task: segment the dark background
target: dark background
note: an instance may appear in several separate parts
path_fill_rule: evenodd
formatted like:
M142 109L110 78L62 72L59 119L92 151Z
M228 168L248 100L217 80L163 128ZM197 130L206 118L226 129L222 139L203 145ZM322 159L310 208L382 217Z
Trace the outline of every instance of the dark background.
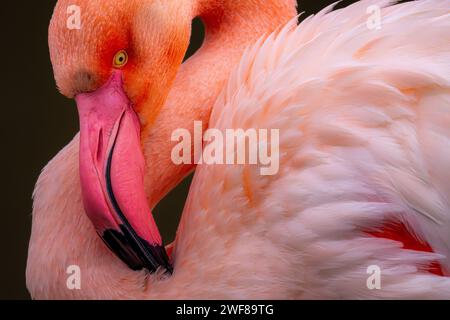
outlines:
M56 90L49 58L47 43L47 29L56 0L46 0L12 1L1 2L0 13L1 26L0 51L1 84L0 103L1 120L0 129L1 152L0 157L1 178L0 185L1 205L2 209L0 239L0 299L29 299L25 284L25 271L28 243L31 224L32 191L40 171L53 156L72 139L78 130L78 118L74 102L63 97ZM190 181L188 180L175 190L160 204L155 212L156 219L166 243L173 240L186 197ZM300 0L299 11L306 11L305 17L336 1L332 0ZM201 22L197 20L193 23L194 29L191 47L188 54L192 54L201 44L204 32ZM341 7L355 1L343 1Z

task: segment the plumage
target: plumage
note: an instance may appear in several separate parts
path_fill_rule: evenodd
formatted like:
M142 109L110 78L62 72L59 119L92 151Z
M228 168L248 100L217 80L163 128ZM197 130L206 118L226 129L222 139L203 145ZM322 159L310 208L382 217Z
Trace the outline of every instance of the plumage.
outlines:
M174 245L174 276L164 280L129 270L119 263L110 263L116 259L93 238L64 242L65 254L58 254L59 261L51 254L43 256L33 253L43 247L61 245L55 238L79 229L91 231L91 227L83 214L77 168L77 139L54 159L43 172L35 191L33 234L31 241L28 274L28 287L37 297L132 298L289 298L293 299L450 298L450 169L450 0L423 0L394 5L392 1L365 0L336 11L329 7L297 25L295 19L246 50L214 104L209 126L223 131L230 128L280 129L280 173L272 176L261 176L258 165L198 165ZM74 258L86 268L91 266L87 256L96 245L97 263L88 276L100 275L107 283L88 287L82 293L58 289L56 281L30 265L64 265ZM60 199L56 210L71 211L71 220L64 219L51 226L59 232L42 235L49 228L42 212L49 209L49 199ZM373 30L367 27L367 9L371 4L381 7L382 28ZM381 290L369 290L366 284L368 267L376 265L381 269ZM142 290L136 290L135 283L146 283ZM61 249L50 248L47 252L53 253Z

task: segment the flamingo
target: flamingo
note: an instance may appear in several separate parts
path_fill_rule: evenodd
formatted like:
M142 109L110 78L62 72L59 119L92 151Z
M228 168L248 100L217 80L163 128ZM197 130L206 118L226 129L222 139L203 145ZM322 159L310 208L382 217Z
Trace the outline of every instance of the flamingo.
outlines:
M46 166L36 184L26 277L28 289L34 299L331 299L450 298L450 93L450 0L421 0L399 4L381 0L364 0L334 12L332 5L297 25L295 0L180 0L176 1L138 0L58 0L50 25L49 46L56 82L61 93L76 100L80 118L80 133ZM253 128L279 129L279 172L274 175L260 175L260 165L173 164L171 132L181 127L191 131L195 120L203 122L204 129ZM196 167L195 175L174 244L164 247L150 210ZM191 20L199 15L206 25L206 38L203 47L188 61L181 64L189 41ZM80 29L67 28L67 8L74 3L80 8ZM79 266L80 286L74 289L67 286L67 267ZM368 8L377 8L381 24L373 29L368 24ZM380 287L368 287L369 268L380 270Z

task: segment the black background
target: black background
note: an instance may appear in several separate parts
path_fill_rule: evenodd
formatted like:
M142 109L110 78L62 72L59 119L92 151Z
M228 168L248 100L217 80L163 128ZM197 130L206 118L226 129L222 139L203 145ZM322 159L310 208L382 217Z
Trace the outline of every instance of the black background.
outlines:
M63 97L56 90L49 58L47 42L47 29L56 0L2 1L0 9L1 30L0 51L1 84L0 103L1 178L0 183L1 206L0 227L0 299L25 299L29 297L25 284L25 271L27 251L31 224L32 191L36 180L42 168L59 150L71 140L78 130L78 119L74 102ZM189 179L170 194L155 210L156 219L166 243L173 240L179 217L182 211L189 184ZM335 1L301 0L299 4L299 11L306 11L306 16L316 12ZM203 36L203 28L201 22L195 20L191 47L188 54L192 54L201 43ZM339 7L347 5L355 1L343 1Z

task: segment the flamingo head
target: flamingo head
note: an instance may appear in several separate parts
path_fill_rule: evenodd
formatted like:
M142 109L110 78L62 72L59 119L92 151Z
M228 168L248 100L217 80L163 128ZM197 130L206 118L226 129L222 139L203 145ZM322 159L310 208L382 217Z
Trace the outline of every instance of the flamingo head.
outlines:
M91 0L59 0L55 9L49 29L49 45L52 64L57 85L62 94L76 100L80 119L80 148L79 161L81 186L85 211L100 236L112 251L132 269L137 270L145 268L153 272L161 267L171 273L171 267L157 227L153 219L144 189L145 161L141 145L141 131L153 124L163 104L189 42L190 28L190 19L183 19L187 12L176 1L136 0L117 0L113 1Z

